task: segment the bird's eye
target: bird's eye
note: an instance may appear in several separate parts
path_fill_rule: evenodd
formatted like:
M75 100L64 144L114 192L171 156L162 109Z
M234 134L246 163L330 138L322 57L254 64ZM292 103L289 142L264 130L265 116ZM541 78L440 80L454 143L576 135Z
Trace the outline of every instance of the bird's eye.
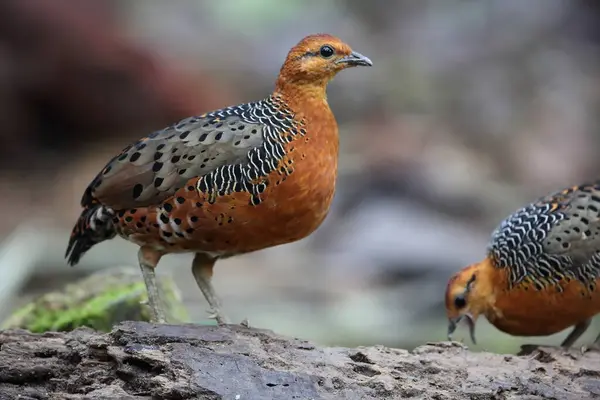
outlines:
M331 46L327 45L325 45L321 47L319 53L321 57L325 58L329 58L333 56L334 54L334 50Z
M456 296L454 301L455 305L458 309L460 309L466 306L466 300L464 296L463 295L460 295Z

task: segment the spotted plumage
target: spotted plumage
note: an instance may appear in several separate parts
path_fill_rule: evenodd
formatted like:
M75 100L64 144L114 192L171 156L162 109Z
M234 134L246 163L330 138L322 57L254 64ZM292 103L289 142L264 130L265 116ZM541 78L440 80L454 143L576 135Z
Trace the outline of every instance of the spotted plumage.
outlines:
M522 336L550 335L571 326L576 327L562 343L562 347L570 347L588 327L593 316L600 312L600 292L597 287L600 282L600 181L571 187L548 195L520 209L501 222L492 234L485 259L458 272L449 281L446 293L446 308L450 320L449 333L454 330L458 321L466 319L473 331L476 318L482 314L499 329L510 334ZM600 335L596 342L600 343Z
M337 173L338 139L337 124L326 100L325 91L328 81L338 72L347 67L372 64L367 58L355 52L337 38L329 35L310 35L289 52L276 83L274 92L262 100L228 107L201 115L187 118L155 132L126 147L106 165L85 190L81 203L84 209L73 230L67 249L68 262L74 266L93 245L118 236L140 245L139 258L155 319L164 320L155 283L154 268L165 253L196 252L191 271L220 323L226 319L220 312L219 301L210 282L214 263L218 259L295 241L306 237L319 226L327 214L333 197Z
M530 283L534 290L542 290L551 286L560 291L563 283L576 279L588 286L590 290L595 290L595 281L600 275L600 260L598 256L600 249L600 184L586 184L569 188L542 198L519 210L503 221L492 235L488 251L496 268L507 268L509 272L508 289L516 285Z
M204 203L214 204L217 198L238 193L248 194L248 206L256 206L262 202L261 196L269 184L280 185L292 172L294 146L286 146L306 134L305 121L299 118L287 107L280 95L271 95L264 100L230 107L199 116L187 118L152 134L125 148L120 154L113 158L89 186L82 200L82 206L97 210L90 218L90 222L106 223L109 215L117 233L126 238L143 234L156 234L158 241L155 246L171 252L186 251L194 249L220 253L227 250L187 242L194 240L194 233L204 217ZM138 208L156 205L150 227L134 215ZM215 217L219 225L234 222L229 212L219 214ZM188 215L175 216L182 207ZM99 204L111 204L110 208ZM181 194L173 195L182 188ZM148 219L148 212L142 214ZM72 257L79 253L73 252Z
M272 95L265 100L229 107L199 116L187 118L152 134L127 147L107 165L92 183L83 200L84 206L96 198L111 204L114 208L121 209L151 205L170 197L192 178L198 178L197 189L207 194L222 195L245 191L257 197L264 191L264 180L279 164L286 154L284 146L306 131L301 128L305 121L295 119L291 110L287 108L281 96ZM131 182L121 185L121 191L114 191L112 183L113 179L123 179L125 169Z

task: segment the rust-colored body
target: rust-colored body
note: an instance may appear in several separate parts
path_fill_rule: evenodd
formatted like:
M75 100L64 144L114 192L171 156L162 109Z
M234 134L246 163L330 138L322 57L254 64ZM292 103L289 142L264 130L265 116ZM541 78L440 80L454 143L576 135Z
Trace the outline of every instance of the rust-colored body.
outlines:
M319 34L306 37L288 53L272 94L259 101L233 106L185 119L129 145L109 162L86 189L81 202L84 209L72 233L67 252L70 264L75 265L84 253L95 244L118 235L140 246L139 258L155 320L164 321L155 282L154 270L163 255L170 253L196 252L192 268L195 279L210 305L218 322L223 323L225 319L211 281L215 260L296 241L309 235L322 223L329 210L335 189L339 143L337 122L326 100L326 84L341 70L354 66L370 66L372 62L332 35Z
M264 178L269 184L261 195L261 203L253 206L250 202L252 195L247 192L236 192L222 196L216 196L213 203L208 202L210 196L197 190L199 177L192 178L181 188L159 205L135 209L133 214L128 209L118 219L116 226L120 235L137 244L150 246L168 253L193 251L221 255L245 253L292 242L308 236L321 224L328 212L334 195L337 172L338 148L338 131L335 119L328 107L314 107L309 115L297 114L297 120L303 124L306 134L295 139L285 145L285 155L275 169ZM145 221L156 221L158 209L164 209L166 204L169 209L170 218L182 221L178 230L185 232L185 237L171 245L165 242L158 233L160 228L154 224L147 225Z
M480 262L462 269L449 280L445 298L447 314L450 322L449 335L453 332L458 322L465 319L470 326L472 335L477 317L482 314L498 329L509 334L519 336L543 336L557 333L571 326L576 327L562 343L563 348L568 348L585 332L594 316L600 312L600 192L600 182L572 187L545 197L519 210L503 221L493 234L486 258Z

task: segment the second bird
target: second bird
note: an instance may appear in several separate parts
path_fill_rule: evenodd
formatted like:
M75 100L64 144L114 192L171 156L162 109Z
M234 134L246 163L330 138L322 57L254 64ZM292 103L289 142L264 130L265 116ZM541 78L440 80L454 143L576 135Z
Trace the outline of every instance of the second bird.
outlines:
M211 281L215 260L296 241L308 236L321 224L328 213L335 189L338 158L338 130L335 118L327 103L326 86L338 72L350 67L372 65L371 61L334 36L319 34L306 37L290 50L280 72L273 93L261 100L229 107L179 121L164 129L155 132L126 147L107 164L85 190L81 203L83 210L72 232L67 249L68 262L73 266L93 246L118 235L140 246L138 258L147 289L154 322L165 322L154 270L164 254L188 252L195 253L192 272L218 323L227 323Z
M600 310L600 181L569 188L542 198L517 211L502 222L492 236L485 259L460 271L449 280L445 298L449 324L448 336L452 334L458 322L464 319L469 325L473 342L475 323L478 317L483 314L497 329L509 334L519 336L539 336L557 333L574 325L573 330L561 344L566 350L588 329L592 319ZM594 343L596 348L600 340L600 334Z

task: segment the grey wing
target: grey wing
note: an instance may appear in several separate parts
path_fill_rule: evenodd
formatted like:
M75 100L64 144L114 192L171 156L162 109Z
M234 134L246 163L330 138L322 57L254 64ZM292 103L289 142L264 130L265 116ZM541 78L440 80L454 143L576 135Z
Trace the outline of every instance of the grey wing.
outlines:
M556 210L563 215L562 219L553 225L548 234L544 243L544 249L549 254L564 257L576 266L588 263L595 257L600 250L600 194L588 187L584 187L569 194L563 202L564 206L562 210Z
M235 113L227 113L209 114L204 116L187 118L163 130L155 132L123 150L119 155L112 159L91 183L82 199L83 207L93 201L98 201L116 210L147 206L159 203L170 196L183 186L191 178L205 175L224 165L244 163L247 159L249 151L263 143L263 133L264 125L258 121L250 123Z

